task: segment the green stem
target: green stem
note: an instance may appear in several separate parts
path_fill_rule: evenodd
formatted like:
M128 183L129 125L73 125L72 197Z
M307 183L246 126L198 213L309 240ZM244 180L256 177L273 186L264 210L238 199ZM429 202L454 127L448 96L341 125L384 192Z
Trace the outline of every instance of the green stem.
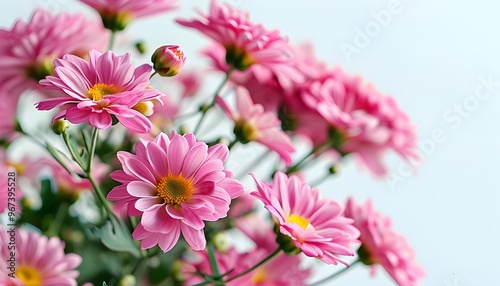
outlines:
M360 262L360 260L359 259L349 264L351 265L333 274L322 279L311 284L309 285L312 286L316 286L328 281L340 275L348 270L352 268L352 266Z
M236 275L225 281L226 283L234 280L245 275L254 270L258 268L263 265L269 261L278 254L281 250L279 247L261 261L252 267Z
M53 221L50 225L48 230L47 231L47 236L51 237L54 236L58 236L59 233L62 225L62 223L68 211L69 205L68 203L64 202L62 202L58 209L55 217Z
M228 149L230 150L240 141L236 138L228 144Z
M109 43L108 50L112 50L113 48L116 36L116 32L112 30L111 33Z
M329 139L325 142L315 147L307 154L305 156L292 166L287 169L286 172L287 175L291 174L301 169L306 162L305 161L309 159L312 156L316 154L316 157L318 157L324 153L329 150L329 147L331 143ZM320 154L316 152L321 151Z
M203 108L201 112L202 112L201 117L198 122L195 128L193 133L196 134L199 130L205 117L207 112L215 105L217 96L220 92L229 79L233 71L232 67L228 72L227 72L225 77L221 84L219 85L214 93L211 103L205 108Z
M87 167L84 171L90 174L91 171L93 158L95 154L95 151L97 143L98 133L99 129L95 127L92 133L90 150L87 152L89 152L87 162Z
M213 245L209 244L207 247L209 258L210 266L213 274L212 277L216 280L215 285L219 286L225 286L225 284L222 280L221 282L221 277L217 262Z
M156 71L154 71L149 78L150 81L157 73L158 75L158 72Z

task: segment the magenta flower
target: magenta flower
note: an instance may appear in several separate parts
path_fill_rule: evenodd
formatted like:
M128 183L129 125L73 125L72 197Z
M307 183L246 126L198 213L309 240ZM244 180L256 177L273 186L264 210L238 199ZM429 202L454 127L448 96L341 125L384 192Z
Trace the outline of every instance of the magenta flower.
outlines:
M184 66L186 59L183 52L179 48L179 46L175 45L166 45L156 49L151 58L155 72L157 72L160 76L165 77L169 77L177 75L182 67Z
M363 206L358 206L351 197L347 202L345 215L354 220L354 224L361 232L360 239L362 244L358 252L361 262L367 265L371 265L371 269L372 275L375 274L376 266L381 265L392 277L398 285L403 285L407 286L418 285L418 279L425 277L425 272L415 261L415 252L408 244L406 239L393 231L391 220L382 216L374 210L371 200L367 200Z
M76 14L62 13L54 16L48 11L41 9L36 9L28 23L19 19L10 30L0 29L0 76L0 86L5 89L17 95L27 89L34 89L43 90L37 82L53 72L53 60L67 54L73 54L77 56L85 56L90 49L103 50L106 46L109 35L98 21L88 19L82 14Z
M228 4L222 4L217 1L211 0L209 15L200 14L202 19L189 21L180 19L176 21L184 26L196 29L203 33L225 48L226 53L225 58L226 63L234 69L242 71L252 67L251 72L259 76L259 79L266 80L275 76L285 85L289 85L291 81L300 79L300 76L293 66L292 53L286 40L279 35L279 31L269 31L262 25L252 23L248 14L235 9Z
M40 82L46 89L59 91L64 95L57 98L43 100L36 105L39 110L49 110L62 105L63 110L56 115L53 120L64 118L75 124L82 123L88 121L90 125L102 129L108 129L112 123L112 115L116 117L124 126L132 131L140 133L148 133L152 127L151 122L143 114L131 108L138 103L160 98L163 94L156 90L148 88L151 66L144 64L135 69L130 61L130 53L119 57L109 50L103 54L96 51L90 51L88 61L71 55L66 55L61 59L55 59L55 76L49 76Z
M64 250L65 244L57 237L50 238L33 231L28 232L21 228L16 228L14 232L10 231L14 228L3 228L0 224L0 249L2 258L0 261L0 285L13 285L17 286L32 285L50 286L54 285L77 286L76 279L80 273L75 268L80 265L82 260L80 256L76 254L65 254ZM11 256L11 251L8 247L11 240L11 233L15 234L15 259L14 267L8 268L12 266L8 260ZM11 270L15 271L15 279L8 276Z
M272 215L279 229L278 240L282 249L293 254L298 250L311 257L315 257L328 264L346 263L336 256L340 255L355 256L350 247L351 244L356 242L360 232L352 224L352 220L344 217L342 207L337 202L320 198L319 190L311 187L303 182L299 177L294 175L289 178L282 172L277 172L274 177L273 185L260 181L252 174L257 186L257 191L252 194L263 202L266 208Z
M394 98L381 94L372 86L364 83L360 77L349 76L339 69L326 72L322 75L303 84L300 90L300 98L296 99L295 104L302 102L302 108L296 106L295 110L302 109L302 114L308 114L309 118L303 117L299 122L302 126L296 131L308 136L316 146L325 142L332 133L337 135L337 145L333 147L343 155L353 152L376 176L384 176L387 171L383 163L382 157L387 151L392 150L406 160L411 159L418 159L415 129L408 117L398 106Z
M237 112L232 111L226 103L220 96L216 98L217 102L221 107L228 117L234 121L235 125L234 131L237 138L241 143L247 143L251 141L259 142L278 154L288 167L291 163L291 155L295 149L288 135L280 129L281 123L273 113L264 111L263 107L259 104L254 104L251 99L247 90L241 88L237 90Z
M181 232L189 245L195 250L200 250L204 249L206 242L203 230L205 221L215 221L226 216L228 211L231 200L243 194L243 187L239 182L232 178L232 173L224 169L223 165L228 155L228 150L226 146L219 144L208 148L206 144L201 141L197 142L195 136L190 133L183 136L173 133L169 137L162 132L156 139L151 141L141 140L135 145L135 154L124 152L119 152L118 157L124 169L111 173L112 178L122 184L111 191L108 195L108 199L119 203L121 207L126 207L129 215L134 216L142 215L140 223L134 231L133 236L135 240L142 240L141 248L145 249L150 248L158 244L163 251L167 252L176 244Z
M175 8L175 0L143 0L139 1L133 0L79 0L98 11L101 16L104 26L109 29L115 31L121 31L134 19L159 14L171 10Z

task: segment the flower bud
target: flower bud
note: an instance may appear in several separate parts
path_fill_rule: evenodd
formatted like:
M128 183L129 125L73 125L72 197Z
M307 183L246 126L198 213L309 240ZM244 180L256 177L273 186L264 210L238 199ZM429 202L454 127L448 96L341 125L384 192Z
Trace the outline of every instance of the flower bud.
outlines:
M166 45L158 48L152 55L151 60L154 66L154 70L162 77L168 77L175 76L180 70L185 63L186 59L183 52L179 48L179 46L175 45Z
M53 122L52 127L53 132L59 135L65 132L70 126L69 122L63 119L59 119Z

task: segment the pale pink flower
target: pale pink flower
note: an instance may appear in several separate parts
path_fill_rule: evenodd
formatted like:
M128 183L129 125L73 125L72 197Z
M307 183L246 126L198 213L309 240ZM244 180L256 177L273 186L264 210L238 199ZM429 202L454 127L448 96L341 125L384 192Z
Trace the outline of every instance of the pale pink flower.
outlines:
M84 191L88 191L93 189L91 182L87 179L82 178L76 175L71 174L58 162L52 158L43 158L37 163L41 166L40 168L48 167L50 173L56 185L57 191L72 195L73 194L77 194ZM92 174L97 183L100 183L107 173L109 168L108 164L104 164L96 157L92 162ZM66 166L76 174L82 172L81 168L74 161L64 160L64 156L61 156Z
M139 1L133 0L79 0L95 9L101 16L104 26L109 29L116 31L122 30L134 19L149 16L166 12L175 8L176 0L143 0Z
M202 83L202 74L199 72L195 70L184 70L184 71L175 77L175 81L181 86L182 90L181 99L192 97L199 91Z
M224 284L230 286L262 286L266 285L273 286L298 286L307 285L305 281L311 274L311 269L301 267L301 260L299 256L289 256L284 253L280 253L271 260L255 270ZM259 248L243 253L238 252L234 247L224 253L216 252L215 255L218 266L221 273L232 272L226 276L225 280L229 279L255 265L261 261L269 254L266 250ZM207 251L194 253L195 257L191 259L185 259L181 273L184 279L183 285L194 285L205 281L199 275L199 273L213 274L210 267L209 257Z
M57 15L53 15L48 11L41 9L36 9L27 23L19 19L10 30L0 29L0 76L0 85L10 93L12 92L16 95L20 95L23 90L30 89L43 90L37 82L53 72L53 60L67 54L73 54L79 56L85 56L90 49L104 50L108 40L109 34L98 20L89 20L82 14L70 14L66 12Z
M354 219L354 225L361 231L360 239L362 243L361 247L358 251L361 262L367 265L371 265L371 273L374 275L377 265L381 265L396 282L399 285L409 286L418 285L418 279L425 277L425 272L415 261L415 252L408 244L406 238L399 234L393 231L390 218L384 217L374 210L371 200L367 200L363 206L357 205L352 198L348 199L346 207L345 216Z
M215 221L226 216L228 212L230 201L243 193L243 187L239 182L232 178L232 173L224 169L223 165L228 155L228 150L226 146L218 144L209 148L203 141L197 141L194 135L190 133L183 136L173 133L169 137L162 132L155 140L148 141L141 139L135 146L135 154L119 151L118 156L124 170L113 171L111 177L122 184L111 191L108 195L108 199L119 203L122 207L126 207L130 216L142 215L140 223L133 233L134 240L142 240L141 245L142 249L150 248L158 244L164 252L169 251L177 242L181 233L193 250L203 250L206 242L203 230L205 221Z
M76 279L80 273L76 269L81 263L82 259L79 255L71 253L66 255L64 251L65 244L57 237L48 237L33 231L27 231L21 228L8 227L6 228L0 226L0 249L2 258L0 261L0 285L17 286L31 285L50 286L58 285L73 286L77 285ZM11 251L15 253L15 259L14 267L8 268L12 266L9 260L11 257ZM11 235L15 236L15 251L8 247L11 245ZM8 275L12 270L16 272L14 279Z
M60 91L61 97L43 100L36 105L39 110L49 110L62 105L63 111L56 115L53 120L65 118L72 123L76 124L88 121L90 125L102 129L108 129L112 123L112 115L116 117L124 126L132 131L140 133L147 133L152 129L151 122L143 114L131 108L136 104L157 99L164 95L155 89L147 88L152 68L146 64L142 65L135 69L130 61L130 53L119 57L109 50L103 54L93 50L89 54L89 61L70 55L66 55L61 59L55 59L55 76L49 76L40 82L46 89Z
M387 151L392 150L405 160L418 158L416 147L417 143L415 129L409 120L407 114L402 111L392 97L381 94L371 85L364 83L360 77L346 75L341 69L335 69L324 73L322 76L309 80L301 86L299 97L294 102L299 105L295 110L303 109L302 114L309 114L309 118L302 117L299 122L302 126L296 131L309 137L313 142L317 146L327 141L332 132L338 137L336 146L332 146L342 155L352 153L377 176L384 176L387 171L382 159ZM314 124L317 128L311 129ZM316 130L320 127L324 130Z
M159 101L155 103L153 108L154 112L149 118L153 124L153 128L151 132L155 137L163 130L167 130L172 127L173 122L178 114L180 109L179 105L175 102L168 96L162 97Z
M226 63L234 69L242 71L246 70L250 68L249 72L254 74L261 82L276 76L279 82L288 87L292 82L302 80L301 76L293 66L292 53L288 45L287 40L280 36L277 30L271 31L267 30L263 25L253 23L248 14L235 9L228 4L212 0L210 6L210 10L208 16L200 12L201 20L186 20L178 19L177 22L184 26L196 29L203 33L221 45L226 50L225 59ZM226 66L223 70L226 71L230 68Z
M0 141L4 140L8 142L12 142L13 141L20 136L19 132L15 129L17 129L16 113L19 100L19 95L13 94L13 92L9 92L4 88L0 88L0 102L3 102L0 105Z
M237 90L237 112L233 111L221 97L216 98L217 102L227 116L233 120L235 124L234 132L238 140L242 143L247 143L253 141L259 142L264 145L269 149L277 153L287 166L291 164L291 155L295 149L288 135L280 129L281 123L273 113L264 111L263 107L259 104L254 104L246 89L241 88Z
M319 189L312 188L296 176L287 177L283 172L276 172L272 184L260 181L252 174L257 186L257 191L252 194L262 201L267 209L273 216L274 221L278 225L281 238L289 240L295 249L284 249L292 253L298 249L308 256L317 258L328 264L346 263L336 256L340 255L355 256L350 244L356 243L360 232L352 224L352 220L344 217L342 206L333 200L320 199Z

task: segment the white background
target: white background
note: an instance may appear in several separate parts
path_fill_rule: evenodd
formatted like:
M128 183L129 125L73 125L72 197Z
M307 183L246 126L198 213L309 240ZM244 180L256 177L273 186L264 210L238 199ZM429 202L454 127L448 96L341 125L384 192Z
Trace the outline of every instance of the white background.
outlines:
M396 230L406 236L417 253L417 260L428 272L421 284L450 286L496 285L500 260L500 168L496 164L500 159L500 83L488 99L477 100L475 93L483 78L500 82L500 4L490 0L463 1L441 0L397 0L399 9L384 26L376 31L373 13L387 8L390 2L386 0L318 1L296 1L235 0L229 1L239 8L248 11L254 21L262 23L269 28L280 29L293 43L312 42L319 58L333 66L340 66L351 73L358 73L384 93L393 95L417 126L424 162L417 168L418 174L408 176L405 169L399 170L401 162L392 156L387 158L393 175L402 181L392 186L384 179L375 179L367 172L361 172L353 162L343 167L339 176L320 186L325 196L343 201L351 193L361 202L370 196L379 212L391 216ZM202 35L192 30L184 30L172 22L174 18L180 16L191 18L196 15L192 9L195 4L207 12L208 1L183 0L181 10L132 23L127 38L145 40L151 49L164 44L180 44L188 57L187 68L205 67L205 62L199 61L197 53L207 42ZM94 12L76 1L64 0L2 1L0 12L0 27L9 29L16 18L28 19L34 6L44 6L54 11L83 11L95 17ZM359 265L330 285L394 285L391 280L382 270L372 279L367 268ZM369 42L348 58L340 47L344 44L354 45L357 29L364 30L372 24ZM323 266L318 270L317 277L324 276L341 268ZM432 144L433 132L443 133ZM462 116L453 109L464 105Z

